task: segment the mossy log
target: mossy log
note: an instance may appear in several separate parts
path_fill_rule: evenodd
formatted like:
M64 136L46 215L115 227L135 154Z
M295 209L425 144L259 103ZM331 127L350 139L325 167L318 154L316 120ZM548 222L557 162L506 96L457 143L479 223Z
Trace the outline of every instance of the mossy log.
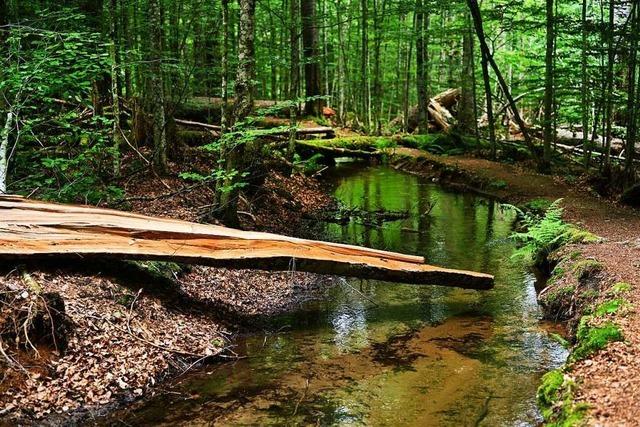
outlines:
M448 269L424 264L425 258L347 245L300 239L265 233L249 232L164 218L156 218L120 211L83 206L55 204L28 200L21 196L0 196L0 259L9 260L37 259L50 257L74 259L84 263L90 258L107 258L170 261L232 268L286 271L293 270L415 284L442 285L485 290L493 287L493 277L487 274Z

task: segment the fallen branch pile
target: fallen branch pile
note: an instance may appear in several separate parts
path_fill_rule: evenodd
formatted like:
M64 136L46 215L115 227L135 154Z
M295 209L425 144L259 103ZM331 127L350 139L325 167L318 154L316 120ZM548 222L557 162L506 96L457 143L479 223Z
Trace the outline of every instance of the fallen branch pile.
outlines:
M353 246L292 238L273 234L241 231L218 226L206 225L163 218L156 218L119 211L82 206L64 205L32 201L16 196L0 196L0 259L11 260L35 259L45 257L86 259L92 257L172 261L232 268L284 271L293 270L416 284L429 284L453 286L471 289L490 289L493 285L493 277L485 274L447 269L424 264L423 257L412 256Z

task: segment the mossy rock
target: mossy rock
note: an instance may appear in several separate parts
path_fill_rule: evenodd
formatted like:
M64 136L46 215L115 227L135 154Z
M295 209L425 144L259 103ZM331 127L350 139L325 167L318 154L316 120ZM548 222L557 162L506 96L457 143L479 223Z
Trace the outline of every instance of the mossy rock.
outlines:
M610 342L621 341L624 339L622 332L619 327L611 322L607 322L598 326L592 326L593 316L584 316L581 320L576 335L577 343L570 356L570 361L579 361L606 347Z
M570 309L572 306L572 301L576 286L569 284L562 286L551 285L552 287L549 291L545 293L539 298L539 302L543 310L545 319L557 321L570 319Z
M575 383L560 370L555 370L549 372L543 376L542 381L537 393L537 401L547 426L568 427L579 426L584 425L589 406L582 403L576 403L573 396L575 387Z
M603 264L596 260L582 260L573 265L573 273L578 281L583 282L588 279L592 277L599 272L604 268Z

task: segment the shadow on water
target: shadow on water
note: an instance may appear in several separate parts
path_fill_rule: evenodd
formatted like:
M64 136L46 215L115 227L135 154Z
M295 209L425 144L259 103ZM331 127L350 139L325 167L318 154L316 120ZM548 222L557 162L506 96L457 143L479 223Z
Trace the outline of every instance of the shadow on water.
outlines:
M334 288L326 300L312 303L298 312L271 319L268 335L246 337L239 342L237 351L248 358L191 373L172 386L170 390L117 415L118 421L138 425L220 424L225 425L286 424L417 425L493 426L502 425L537 425L540 419L535 403L535 392L541 374L563 363L566 352L548 337L541 325L533 275L511 261L512 245L507 238L512 228L514 214L491 201L468 194L453 194L425 180L387 168L364 168L345 165L336 167L330 179L336 196L346 205L372 211L381 209L410 212L409 218L370 226L353 220L346 224L326 224L326 239L425 256L429 263L493 273L496 277L496 289L487 293L440 287L421 287L370 281L349 280Z

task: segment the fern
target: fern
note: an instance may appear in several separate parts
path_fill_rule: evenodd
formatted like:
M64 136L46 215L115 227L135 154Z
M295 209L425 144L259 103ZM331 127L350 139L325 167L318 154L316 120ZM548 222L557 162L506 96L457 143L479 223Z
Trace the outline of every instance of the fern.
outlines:
M564 210L560 205L563 199L559 199L551 204L542 217L531 213L524 213L519 209L515 208L521 216L526 232L515 232L510 237L519 244L520 248L515 252L514 257L523 259L527 262L536 264L540 263L553 251L572 241L575 235L578 230L573 226L565 222L562 217Z

